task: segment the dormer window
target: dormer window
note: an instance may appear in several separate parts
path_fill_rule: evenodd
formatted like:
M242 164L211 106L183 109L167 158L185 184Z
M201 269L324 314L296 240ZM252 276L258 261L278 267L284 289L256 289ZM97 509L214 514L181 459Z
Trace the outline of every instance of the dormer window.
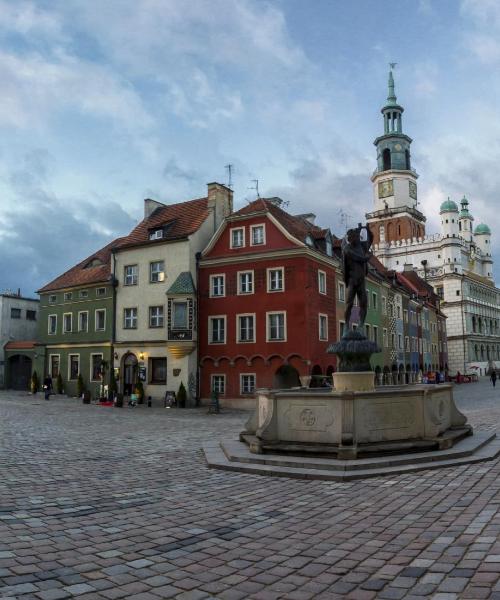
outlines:
M85 266L85 268L90 268L100 266L104 264L102 260L97 257L93 257Z
M332 243L330 239L327 239L326 242L326 253L328 256L332 256L333 254Z
M164 234L163 229L159 228L161 229L157 229L150 232L149 236L149 240L155 240L162 239Z
M243 226L239 228L232 228L230 234L230 238L231 248L239 248L244 247L245 243L245 239L244 230Z
M314 245L314 243L312 237L308 235L305 241L307 245L313 247Z
M252 246L265 244L265 227L262 223L262 225L251 225L251 244Z

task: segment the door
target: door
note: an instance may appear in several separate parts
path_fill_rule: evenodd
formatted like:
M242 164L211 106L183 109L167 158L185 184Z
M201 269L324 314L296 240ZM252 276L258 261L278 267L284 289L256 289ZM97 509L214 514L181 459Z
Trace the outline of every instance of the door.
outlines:
M30 386L30 382L32 369L32 359L23 355L14 355L9 358L9 388L16 390L28 390Z
M138 363L137 358L134 354L130 353L125 356L124 361L124 395L131 395L137 383L138 379Z

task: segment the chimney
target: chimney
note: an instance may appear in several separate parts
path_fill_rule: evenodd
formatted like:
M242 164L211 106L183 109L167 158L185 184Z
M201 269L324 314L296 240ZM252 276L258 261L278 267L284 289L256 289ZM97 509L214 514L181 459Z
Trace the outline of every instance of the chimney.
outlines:
M403 271L406 272L410 272L414 271L414 268L412 263L406 263L405 262Z
M145 219L149 217L157 208L165 206L165 204L159 202L148 198L144 200L144 217Z
M207 195L208 199L208 208L214 210L214 231L219 225L223 219L231 214L233 210L233 191L228 187L222 184L215 182L207 184L208 191Z

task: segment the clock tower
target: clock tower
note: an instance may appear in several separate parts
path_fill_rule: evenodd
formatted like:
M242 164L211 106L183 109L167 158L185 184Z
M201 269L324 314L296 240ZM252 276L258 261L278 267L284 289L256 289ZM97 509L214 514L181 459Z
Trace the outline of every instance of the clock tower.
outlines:
M371 178L374 196L374 210L366 214L367 222L374 236L374 243L378 244L422 237L425 235L425 217L417 208L417 174L411 165L410 147L413 140L403 132L402 119L403 107L399 105L395 93L392 66L389 73L387 102L381 110L384 124L384 133L375 139L374 144L377 149L377 167Z

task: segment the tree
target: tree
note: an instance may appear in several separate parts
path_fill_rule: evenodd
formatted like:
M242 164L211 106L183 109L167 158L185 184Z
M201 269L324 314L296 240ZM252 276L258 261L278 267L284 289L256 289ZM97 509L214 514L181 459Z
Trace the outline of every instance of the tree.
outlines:
M79 373L77 380L77 396L80 398L85 390L85 386L82 375L80 374Z
M142 381L138 381L135 387L135 392L137 396L138 400L138 404L142 404L144 400L144 389Z
M63 382L62 377L60 372L59 372L56 378L55 386L56 388L56 393L58 394L62 394L63 392Z
M38 376L36 370L32 372L31 380L31 384L30 386L32 394L36 394L39 390L39 381Z
M111 368L110 372L109 385L108 392L109 390L109 398L112 399L114 398L117 392L117 382L116 380L114 368Z
M186 389L182 381L181 382L181 383L178 390L177 397L177 403L178 407L183 408L185 407L186 403L187 396Z

